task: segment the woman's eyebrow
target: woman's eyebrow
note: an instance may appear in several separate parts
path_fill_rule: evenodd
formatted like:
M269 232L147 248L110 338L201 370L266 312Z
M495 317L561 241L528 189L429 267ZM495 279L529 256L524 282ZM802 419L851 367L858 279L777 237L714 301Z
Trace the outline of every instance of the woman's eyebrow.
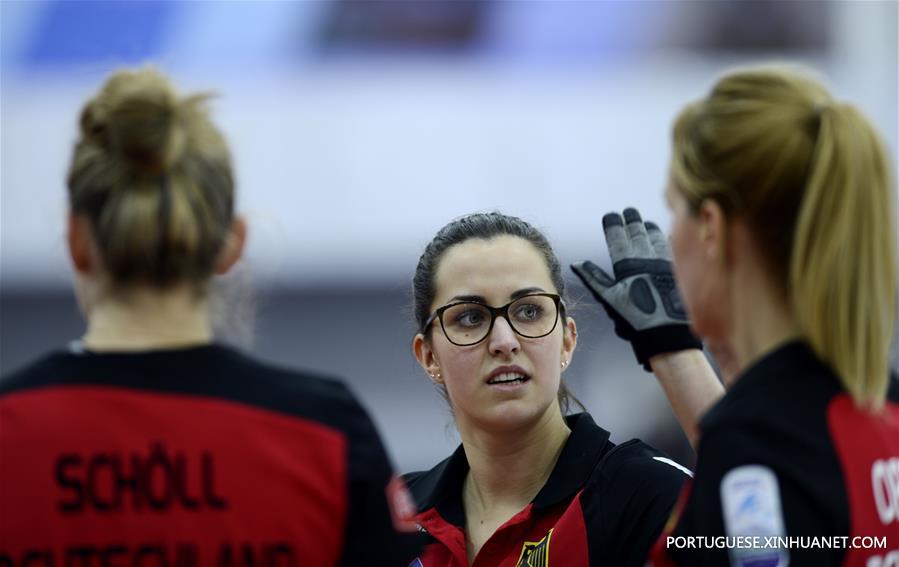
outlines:
M461 301L462 302L467 302L486 303L486 300L482 296L476 295L456 295L449 300L449 302Z
M483 296L477 295L457 295L452 297L449 301L452 302L458 301L463 302L473 302L487 304L487 302ZM529 294L545 292L546 291L542 288L536 286L521 289L514 292L510 295L510 299L514 301L514 300Z
M514 292L510 295L510 299L514 300L526 295L534 293L538 293L545 292L545 290L539 287L529 287L518 290Z

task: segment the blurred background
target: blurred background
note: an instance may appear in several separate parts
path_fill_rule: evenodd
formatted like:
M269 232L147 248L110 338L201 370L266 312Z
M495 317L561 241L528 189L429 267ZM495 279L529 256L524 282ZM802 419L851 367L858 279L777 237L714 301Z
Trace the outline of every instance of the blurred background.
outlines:
M2 127L0 146L0 372L8 373L37 355L79 337L84 327L70 288L71 273L64 248L65 176L80 108L109 72L122 66L151 64L167 72L184 92L215 90L214 117L232 143L238 177L239 205L252 229L245 263L217 289L222 337L276 363L322 371L346 378L372 412L400 471L428 468L451 452L458 442L449 410L412 358L411 277L421 251L436 231L452 218L473 211L497 210L521 216L546 231L564 264L589 257L608 267L600 220L605 212L634 205L665 228L670 224L663 203L670 122L684 103L704 95L719 74L732 66L775 61L799 62L819 72L837 96L856 102L879 128L897 162L897 1L470 1L448 0L391 1L225 2L51 2L3 0L0 43ZM636 366L630 348L614 335L610 322L568 273L581 343L566 376L572 389L616 442L639 436L689 465L694 458L654 378Z

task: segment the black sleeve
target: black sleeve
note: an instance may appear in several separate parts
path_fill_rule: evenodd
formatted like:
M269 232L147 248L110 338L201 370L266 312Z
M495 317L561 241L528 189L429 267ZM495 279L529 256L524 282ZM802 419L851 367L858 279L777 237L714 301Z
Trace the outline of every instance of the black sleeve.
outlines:
M811 496L823 481L814 474L814 467L804 465L802 451L788 450L773 436L747 428L727 427L704 435L699 449L697 469L691 492L673 533L673 537L701 536L712 537L747 535L771 535L763 532L776 530L779 522L782 536L833 536L848 535L847 529L835 528L834 509L819 502ZM669 546L667 552L677 565L712 566L774 564L786 557L782 551L767 549L734 550L711 548L704 544L702 549L679 549ZM844 552L840 550L813 550L787 549L790 567L835 567L841 564ZM725 526L725 499L743 506L732 507L728 517L730 534ZM841 486L832 486L830 502L838 502ZM777 499L772 501L764 496L776 485ZM739 479L743 486L758 485L760 489L745 489L735 483ZM735 510L744 510L748 515L743 517ZM775 502L774 507L765 505L765 501Z
M390 567L407 567L420 551L420 536L414 528L401 532L397 530L395 514L401 513L396 504L388 502L388 486L395 477L384 448L373 424L364 409L358 406L349 440L349 508L343 557L340 564L349 567L367 566ZM405 491L404 484L396 484L391 487L394 491ZM394 498L404 496L393 493ZM411 503L411 497L406 493L406 497Z
M635 450L627 451L628 455L602 468L599 490L585 490L582 496L591 565L606 565L643 567L652 546L658 538L679 495L682 485L689 477L686 471L676 466L663 455L643 444Z

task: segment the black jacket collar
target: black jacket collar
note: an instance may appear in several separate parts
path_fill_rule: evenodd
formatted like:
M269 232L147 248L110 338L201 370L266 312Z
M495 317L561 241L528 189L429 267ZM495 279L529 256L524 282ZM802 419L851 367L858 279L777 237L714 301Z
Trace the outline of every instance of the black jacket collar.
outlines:
M596 425L589 413L582 413L565 417L571 433L548 480L533 501L534 509L541 509L554 505L571 497L584 485L601 457L615 446L609 439L610 433ZM427 472L408 475L407 481L421 513L435 506L444 519L456 525L464 525L464 512L462 506L462 486L469 469L464 447L460 445L452 455Z
M815 382L813 386L819 390L823 388L835 392L841 389L838 381L832 371L819 361L809 346L804 342L796 340L785 343L763 356L747 368L735 381L725 394L706 414L700 421L699 426L702 431L708 431L724 423L751 417L765 411L771 400L786 395L796 386L806 387L810 376Z

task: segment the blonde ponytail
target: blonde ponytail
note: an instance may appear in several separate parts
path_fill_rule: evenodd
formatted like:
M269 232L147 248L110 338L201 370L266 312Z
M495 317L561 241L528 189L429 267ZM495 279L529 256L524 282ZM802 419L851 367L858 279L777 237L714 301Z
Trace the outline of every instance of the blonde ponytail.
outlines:
M882 142L864 117L853 107L841 104L829 104L819 109L820 123L817 145L798 218L790 268L791 301L802 333L819 358L830 364L857 404L877 409L883 405L888 384L888 366L890 345L895 329L896 297L896 233L893 215L892 189Z

